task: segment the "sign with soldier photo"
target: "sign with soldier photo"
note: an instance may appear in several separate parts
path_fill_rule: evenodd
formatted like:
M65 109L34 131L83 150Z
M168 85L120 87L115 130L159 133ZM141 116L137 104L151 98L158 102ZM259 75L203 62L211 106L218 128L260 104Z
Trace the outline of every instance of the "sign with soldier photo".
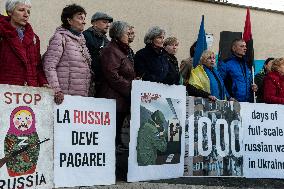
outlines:
M43 88L24 87L7 85L0 85L0 189L7 189L13 188L24 189L40 189L53 188L53 103L53 95L51 90Z
M185 176L243 176L242 134L242 127L240 113L240 103L232 101L222 101L212 102L206 99L194 97L189 97L187 100L186 140L185 165ZM192 107L194 107L194 111L192 111Z
M131 108L130 137L128 171L128 181L133 182L137 181L179 177L183 175L184 139L185 103L185 86L172 86L142 81L134 81L132 86L131 103L132 104Z

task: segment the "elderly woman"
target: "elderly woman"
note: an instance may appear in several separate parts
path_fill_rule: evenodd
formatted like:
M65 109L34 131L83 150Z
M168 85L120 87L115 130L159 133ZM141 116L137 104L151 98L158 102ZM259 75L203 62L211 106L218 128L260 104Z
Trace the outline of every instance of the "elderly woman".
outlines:
M85 23L86 11L81 6L74 4L65 7L62 12L61 16L62 26L58 27L55 32L53 36L50 40L48 48L43 61L44 69L47 79L50 85L55 91L55 101L57 104L61 104L64 98L64 94L84 96L88 96L89 89L91 76L90 66L91 60L88 50L86 46L86 42L82 33L84 29Z
M8 0L5 5L8 16L0 15L0 63L1 67L0 72L0 84L5 84L27 86L33 86L38 87L47 85L47 81L44 74L40 59L41 59L40 52L40 42L38 36L34 32L31 26L28 22L30 17L31 6L31 2L28 0Z
M116 99L117 117L117 136L116 140L117 144L121 144L120 137L120 133L124 118L130 111L130 96L132 80L135 78L135 74L132 59L129 59L129 54L131 53L129 45L129 38L130 26L126 22L120 21L114 21L110 27L109 34L111 38L111 42L103 49L102 49L100 58L101 58L100 64L101 64L103 74L102 83L101 89L97 93L98 97L112 99Z
M191 71L191 73L188 84L187 89L189 95L192 96L198 96L202 97L207 98L214 101L218 99L221 100L234 100L234 99L230 97L224 85L223 81L215 67L216 65L215 56L213 52L207 50L203 52L198 66Z
M172 80L168 78L169 66L169 62L167 58L167 56L163 47L165 35L165 30L164 30L157 26L156 26L149 29L144 38L144 43L146 44L145 48L142 49L137 52L134 58L135 68L138 77L142 78L142 80L150 81L154 82L158 82L166 84L174 84L175 81Z
M169 70L166 78L166 82L169 83L179 85L177 84L182 84L182 80L179 71L178 61L176 57L175 56L177 52L179 43L176 37L170 37L166 38L163 45L166 52L166 56L168 60L169 64Z
M272 63L271 70L264 79L264 94L263 98L265 103L278 104L284 104L284 58L277 58L279 59L275 59Z
M262 103L263 101L263 92L264 94L263 87L263 82L264 78L271 70L272 65L274 58L269 58L265 60L262 70L257 74L256 73L255 79L255 83L258 87L258 89L256 93L256 97L257 97L256 99L258 103Z

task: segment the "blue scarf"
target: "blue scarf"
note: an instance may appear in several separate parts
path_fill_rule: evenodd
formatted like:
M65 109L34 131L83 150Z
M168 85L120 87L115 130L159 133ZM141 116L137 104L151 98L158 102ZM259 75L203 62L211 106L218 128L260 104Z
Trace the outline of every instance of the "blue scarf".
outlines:
M221 78L219 74L215 68L212 68L212 70L203 65L203 67L210 81L210 91L211 95L215 96L217 99L221 100L225 100L226 95L228 97L225 87Z

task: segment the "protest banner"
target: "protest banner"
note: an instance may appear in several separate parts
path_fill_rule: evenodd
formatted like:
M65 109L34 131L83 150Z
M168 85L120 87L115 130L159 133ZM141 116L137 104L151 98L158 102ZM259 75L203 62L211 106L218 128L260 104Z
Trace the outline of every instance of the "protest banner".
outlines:
M61 187L87 186L98 185L109 185L115 183L115 144L116 122L116 109L115 100L105 99L99 99L76 96L65 95L63 103L59 106L55 106L55 130L54 128L55 135L54 139L55 143L54 150L54 163L55 187Z
M186 138L185 167L185 171L184 176L243 176L242 141L242 132L240 113L240 105L238 102L228 101L216 101L216 103L211 102L207 99L196 97L188 97L187 102Z
M243 128L244 142L243 146L244 154L244 176L248 178L284 178L284 137L284 116L284 106L275 104L271 105L267 104L257 104L241 103L241 113L243 121Z
M186 94L184 86L173 86L137 80L132 82L131 107L130 138L127 181L130 182L179 177L183 175L184 157L184 134L185 112L185 102Z
M0 188L3 189L17 188L32 189L40 189L53 188L53 95L50 89L42 88L26 87L7 85L0 85Z

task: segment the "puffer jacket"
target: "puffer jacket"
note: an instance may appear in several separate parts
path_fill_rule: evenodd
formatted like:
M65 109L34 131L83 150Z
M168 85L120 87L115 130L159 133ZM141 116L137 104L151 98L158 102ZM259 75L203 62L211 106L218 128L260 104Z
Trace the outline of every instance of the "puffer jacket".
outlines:
M51 86L56 92L61 91L65 94L74 95L84 96L88 96L89 89L91 76L90 66L91 62L91 58L88 50L86 46L86 42L82 33L78 37L72 33L68 30L62 27L56 29L55 33L51 39L50 38L49 46L45 54L43 63L46 76L48 81Z
M21 86L25 85L30 86L38 87L42 86L47 83L44 73L42 65L40 59L40 41L37 35L33 31L31 26L28 22L24 28L24 37L22 41L19 39L18 34L16 30L10 23L10 17L2 16L1 14L0 19L0 84L20 85Z
M264 95L263 94L264 101L265 103L276 104L284 104L284 76L279 74L279 72L274 71L267 74L267 75L264 79L264 89L263 87Z
M220 74L231 97L235 98L237 101L242 102L252 102L253 100L251 84L252 86L252 75L251 71L246 63L244 59L239 58L233 55L233 56L223 62L219 63L218 68L218 70Z

